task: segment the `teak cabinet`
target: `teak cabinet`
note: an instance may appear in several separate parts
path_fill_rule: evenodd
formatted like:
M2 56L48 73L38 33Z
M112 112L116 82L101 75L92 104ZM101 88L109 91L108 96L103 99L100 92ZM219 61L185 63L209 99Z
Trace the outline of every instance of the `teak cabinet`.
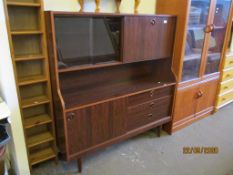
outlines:
M178 17L174 52L173 59L172 68L177 80L177 86L173 114L173 122L166 126L167 131L172 132L184 127L188 124L212 113L214 109L219 78L219 72L222 61L224 40L227 26L230 12L232 7L232 0L157 0L157 13L177 15Z
M175 83L175 79L171 70L171 62L175 32L176 17L165 15L132 15L95 13L47 12L46 16L49 51L53 92L57 131L57 141L60 152L66 160L77 159L78 161L79 170L81 171L81 157L88 153L154 128L160 127L171 120L171 115Z

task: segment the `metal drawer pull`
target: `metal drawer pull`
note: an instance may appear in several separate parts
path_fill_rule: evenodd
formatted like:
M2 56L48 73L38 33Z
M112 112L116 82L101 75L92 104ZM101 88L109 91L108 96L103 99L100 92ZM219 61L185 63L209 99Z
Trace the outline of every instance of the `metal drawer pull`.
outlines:
M67 121L72 121L74 119L75 113L69 113L67 119L69 120Z
M155 103L153 102L151 102L150 105L150 107L153 107Z
M150 97L153 97L154 93L152 90L150 93Z
M148 114L149 119L150 118L153 117L153 114Z
M225 85L224 89L228 89L227 85L226 87Z

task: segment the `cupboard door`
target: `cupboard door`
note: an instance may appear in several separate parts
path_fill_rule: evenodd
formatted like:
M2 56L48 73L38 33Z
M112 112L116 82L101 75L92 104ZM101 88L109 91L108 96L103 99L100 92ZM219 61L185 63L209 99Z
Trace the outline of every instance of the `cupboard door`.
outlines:
M185 47L185 54L183 62L182 81L186 81L197 78L199 77L199 73L201 64L201 61L204 44L205 38L205 34L204 29L207 24L208 20L208 17L210 9L210 0L191 0L191 5L190 9L189 16L187 31Z
M201 112L208 109L209 108L213 107L215 103L217 90L219 79L215 79L208 82L204 82L200 85L199 92L198 91L199 95L197 109L197 113Z
M214 73L219 71L219 67L224 41L228 20L230 9L231 3L233 3L229 0L216 0L216 4L214 16L214 22L206 28L208 29L209 27L209 31L207 32L211 32L211 36L210 36L208 49L206 66L205 73L205 74L209 74Z
M125 133L125 115L127 103L126 99L121 99L113 101L104 103L96 105L82 109L69 113L67 113L67 123L68 143L69 155L75 154L97 145L106 141L110 139L121 135Z
M123 44L123 62L132 62L146 60L165 58L168 58L172 56L173 47L173 43L175 30L175 18L159 17L144 17L140 16L140 17L131 16L129 17L125 17L124 20Z
M181 120L187 117L193 117L195 116L198 100L198 94L197 94L199 90L199 85L197 84L198 85L194 85L187 87L179 89L178 90L176 97L176 103L174 107L174 122L180 121Z

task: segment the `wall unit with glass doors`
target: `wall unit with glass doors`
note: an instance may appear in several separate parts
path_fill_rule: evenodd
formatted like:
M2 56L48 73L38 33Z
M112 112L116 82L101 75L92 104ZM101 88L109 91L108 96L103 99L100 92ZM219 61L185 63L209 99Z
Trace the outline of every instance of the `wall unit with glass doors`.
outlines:
M232 0L157 0L157 13L163 13L176 15L178 16L176 37L172 68L177 78L177 88L173 113L173 121L165 127L168 131L173 132L184 127L193 122L209 115L214 111L214 107L219 79L219 70L221 62L223 48L226 30L229 18L229 14L232 9Z

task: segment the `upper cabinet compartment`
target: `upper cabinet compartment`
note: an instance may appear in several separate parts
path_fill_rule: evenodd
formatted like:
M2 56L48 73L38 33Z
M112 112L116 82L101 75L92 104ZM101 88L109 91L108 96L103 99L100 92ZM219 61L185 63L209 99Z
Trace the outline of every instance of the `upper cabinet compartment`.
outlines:
M124 62L131 62L147 60L166 58L172 57L175 30L176 22L175 17L157 16L129 16L125 17L124 22L124 29L123 52L123 58Z
M104 63L115 62L119 61L120 55L121 17L108 17L76 16L55 16L55 23L56 39L58 59L58 65L60 69L61 69L73 66L88 65L92 65L100 63Z
M112 65L117 65L125 63L159 59L172 57L176 23L176 16L160 15L132 15L84 13L62 12L47 12L46 15L47 29L51 35L47 37L53 37L53 48L49 46L53 51L54 54L49 56L55 58L57 67L58 67L60 73L86 69L104 67Z

